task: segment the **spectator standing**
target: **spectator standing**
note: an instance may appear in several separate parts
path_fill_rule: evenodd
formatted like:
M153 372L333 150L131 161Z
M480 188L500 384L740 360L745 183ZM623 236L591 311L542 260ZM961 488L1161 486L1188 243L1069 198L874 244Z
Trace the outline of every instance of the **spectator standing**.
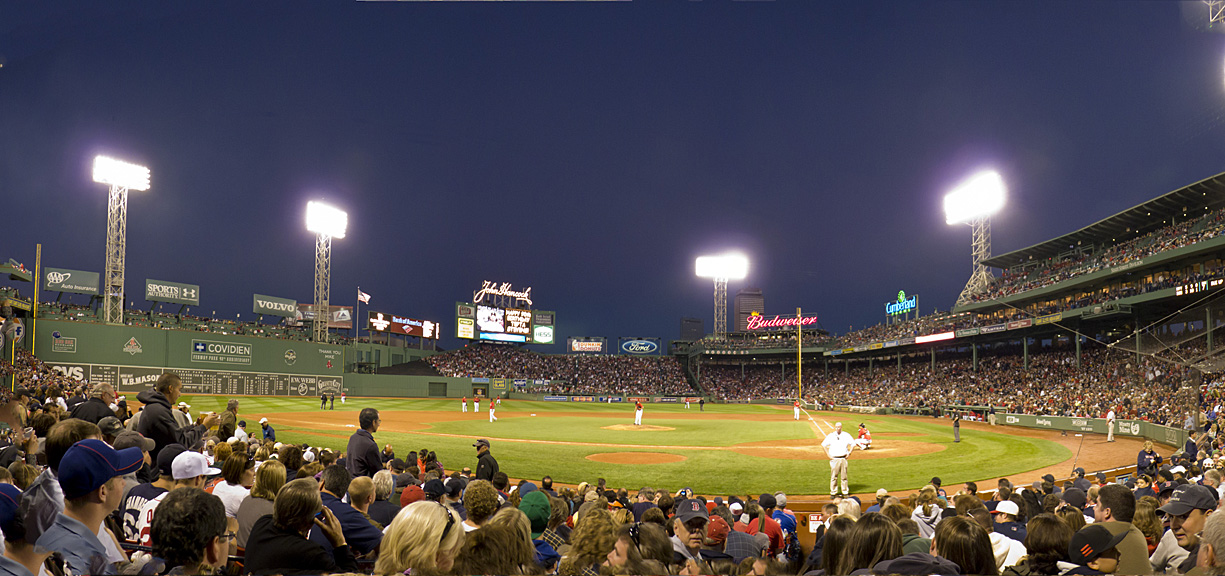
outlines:
M345 466L352 476L372 476L383 468L378 446L373 437L373 433L377 431L381 423L378 410L372 408L363 408L359 414L359 429L349 438ZM346 493L342 490L338 497L342 496Z
M238 421L237 414L239 403L238 399L230 399L227 403L226 410L221 414L219 423L217 436L224 441L227 441L234 436Z
M238 421L233 436L228 440L233 441L238 441L244 443L248 442L249 436L245 429L247 421L243 420Z
M86 401L81 403L72 410L71 417L81 419L96 424L104 418L116 416L114 412L110 407L115 398L114 388L109 384L103 383L92 386L90 398Z
M850 493L847 472L847 460L855 445L854 440L849 434L842 431L842 422L837 422L834 427L834 431L823 440L822 446L830 460L831 473L830 482L830 493L834 496L842 496ZM841 490L837 489L839 477L841 481Z
M473 446L476 448L478 456L478 464L476 472L476 479L481 480L493 481L494 477L499 471L499 467L497 462L490 451L490 444L488 440L481 438Z
M153 390L146 390L139 393L137 398L145 405L135 431L155 441L154 457L165 446L176 443L191 448L199 444L208 433L209 429L217 424L219 417L214 414L204 416L198 424L183 426L178 425L172 406L181 395L183 385L176 373L165 373L157 381Z

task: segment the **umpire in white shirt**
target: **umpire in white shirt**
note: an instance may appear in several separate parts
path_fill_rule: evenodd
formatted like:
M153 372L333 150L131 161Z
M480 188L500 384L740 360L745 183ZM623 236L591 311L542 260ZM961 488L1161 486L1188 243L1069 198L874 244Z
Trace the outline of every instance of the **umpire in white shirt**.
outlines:
M830 460L831 473L830 486L831 495L846 495L850 494L847 473L847 459L855 445L855 440L850 434L842 431L842 422L836 422L834 428L834 432L828 435L822 442L822 446ZM841 491L838 490L838 481L841 477Z

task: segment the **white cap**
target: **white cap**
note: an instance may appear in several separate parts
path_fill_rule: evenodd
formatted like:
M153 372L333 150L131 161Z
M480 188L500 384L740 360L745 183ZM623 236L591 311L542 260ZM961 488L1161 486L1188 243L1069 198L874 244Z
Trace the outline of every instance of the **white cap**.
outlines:
M186 402L182 401L181 400L178 404L179 407L190 407Z
M172 462L172 475L175 480L181 480L193 478L204 475L217 475L222 472L218 469L210 467L206 456L197 452L185 451L174 458Z
M261 424L267 423L268 421L266 417L262 418L261 418L259 422Z
M1180 465L1172 467L1169 471L1172 473L1186 473L1186 468L1181 465Z
M304 461L309 462L314 462L316 458L315 454L312 450L307 450L302 456Z
M1017 504L1010 500L1005 500L998 503L994 512L1009 514L1015 516L1019 515L1019 508Z
M733 513L737 513L743 510L743 505L739 502L734 502L729 505L729 510L733 512Z

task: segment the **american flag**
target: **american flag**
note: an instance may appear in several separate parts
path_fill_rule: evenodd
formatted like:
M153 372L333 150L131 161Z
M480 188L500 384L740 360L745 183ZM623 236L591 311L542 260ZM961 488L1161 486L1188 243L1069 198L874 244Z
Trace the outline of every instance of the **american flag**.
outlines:
M360 302L369 304L370 299L370 295L361 291L359 287L357 293L357 298Z

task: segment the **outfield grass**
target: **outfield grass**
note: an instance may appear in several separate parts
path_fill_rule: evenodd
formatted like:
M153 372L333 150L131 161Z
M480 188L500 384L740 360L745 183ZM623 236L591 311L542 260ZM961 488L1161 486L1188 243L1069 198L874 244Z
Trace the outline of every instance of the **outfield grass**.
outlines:
M779 489L792 494L828 494L829 468L827 459L801 460L771 458L714 448L752 442L795 443L806 438L819 445L820 438L807 421L780 420L756 421L746 419L791 414L772 406L707 405L705 412L719 417L706 419L678 418L699 413L696 403L688 410L682 405L648 405L643 423L674 428L666 431L619 431L602 429L606 426L632 423L632 406L573 403L504 401L497 423L488 423L485 410L464 420L434 422L419 433L379 431L375 439L381 444L391 443L399 456L423 447L434 450L447 470L476 465L473 437L494 438L492 451L503 470L513 478L538 479L547 474L562 484L606 478L611 486L636 488L645 484L674 491L684 486L709 494L752 494ZM866 422L880 443L895 439L936 445L943 450L927 454L906 454L876 459L850 458L851 490L856 493L869 493L883 487L895 492L918 489L933 476L940 476L946 485L1022 473L1070 458L1070 451L1051 441L962 428L962 442L954 444L948 420L921 420L836 413L812 413L817 422L843 420L850 431L859 422ZM241 414L286 413L286 419L271 418L280 440L345 450L347 431L290 425L291 412L319 411L316 399L241 397ZM386 412L458 411L458 400L351 399L343 406L337 401L336 413L350 412L355 425L359 408L373 406ZM610 452L651 452L681 455L687 460L673 463L609 464L586 459L588 455ZM223 411L227 397L197 396L186 399L194 411ZM248 432L256 432L259 425L249 419ZM615 444L619 446L590 446L581 443ZM536 442L514 442L495 439L522 439Z

